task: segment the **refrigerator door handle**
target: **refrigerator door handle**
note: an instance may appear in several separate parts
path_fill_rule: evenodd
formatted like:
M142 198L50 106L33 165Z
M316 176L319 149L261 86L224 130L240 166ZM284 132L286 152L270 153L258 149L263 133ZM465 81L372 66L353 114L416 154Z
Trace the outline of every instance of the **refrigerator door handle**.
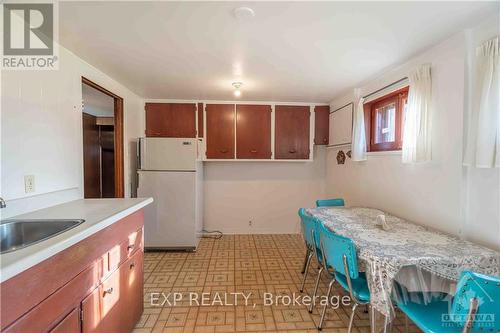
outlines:
M137 142L137 151L136 155L137 159L137 169L142 169L142 148L141 150L142 142L143 142L142 138L139 138Z

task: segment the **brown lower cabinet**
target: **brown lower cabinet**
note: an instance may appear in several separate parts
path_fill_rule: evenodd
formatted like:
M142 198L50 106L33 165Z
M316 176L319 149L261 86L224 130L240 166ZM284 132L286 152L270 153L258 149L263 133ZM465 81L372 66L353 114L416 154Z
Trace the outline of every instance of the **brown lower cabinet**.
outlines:
M4 282L0 284L1 292L1 332L38 333L54 332L61 333L93 332L120 333L131 332L139 320L143 310L143 211L139 210L108 227Z
M59 333L76 332L80 332L81 330L80 312L80 308L74 308L68 315L51 330L50 329L50 333Z
M142 265L143 259L143 255L142 251L137 251L133 256L124 263L105 280L89 295L82 302L81 308L82 314L82 332L100 332L104 333L113 332L130 332L134 327L143 310L143 270Z

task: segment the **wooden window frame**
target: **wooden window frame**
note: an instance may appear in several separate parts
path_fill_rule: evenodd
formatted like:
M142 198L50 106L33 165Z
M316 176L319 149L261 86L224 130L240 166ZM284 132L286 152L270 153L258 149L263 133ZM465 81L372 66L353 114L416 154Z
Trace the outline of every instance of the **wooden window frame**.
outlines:
M364 104L365 127L367 147L367 152L388 151L397 151L402 149L403 127L404 118L403 109L408 97L409 86L408 86L390 93ZM390 102L395 102L396 106L396 126L395 141L393 142L375 143L375 110L379 107L385 104L392 103Z

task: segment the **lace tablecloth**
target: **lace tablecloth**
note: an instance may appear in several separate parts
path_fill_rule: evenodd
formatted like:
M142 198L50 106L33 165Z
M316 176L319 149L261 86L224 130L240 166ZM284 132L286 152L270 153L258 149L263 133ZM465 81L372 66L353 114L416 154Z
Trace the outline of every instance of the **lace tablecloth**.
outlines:
M500 276L500 253L450 235L409 222L376 209L366 208L341 208L322 207L307 209L306 212L322 221L328 228L338 234L352 239L357 248L360 266L366 271L372 306L384 315L391 319L395 316L391 300L391 295L394 279L401 268L407 266L414 266L447 279L456 281L463 270L470 270L480 273L496 276ZM390 230L386 231L375 223L377 215L384 215Z

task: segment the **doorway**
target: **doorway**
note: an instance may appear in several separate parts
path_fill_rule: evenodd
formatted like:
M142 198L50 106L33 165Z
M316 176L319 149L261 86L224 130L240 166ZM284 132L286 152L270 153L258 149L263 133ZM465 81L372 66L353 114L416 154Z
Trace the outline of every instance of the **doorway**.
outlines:
M124 196L123 164L123 99L104 88L87 79L82 76L82 90L83 108L82 116L83 138L84 198L120 198Z

